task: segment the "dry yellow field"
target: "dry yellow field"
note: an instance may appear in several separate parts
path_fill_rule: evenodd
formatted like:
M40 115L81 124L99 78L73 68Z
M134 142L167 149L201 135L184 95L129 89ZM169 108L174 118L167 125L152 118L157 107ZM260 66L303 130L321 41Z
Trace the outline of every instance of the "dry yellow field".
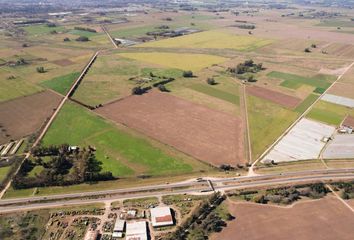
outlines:
M177 68L183 70L198 71L206 67L224 62L228 60L227 58L212 55L202 54L185 54L173 53L149 52L143 53L123 53L119 54L120 56L145 62L159 65L171 68Z
M202 32L183 36L179 37L171 38L158 41L145 43L135 47L149 47L172 48L200 48L223 49L232 49L244 51L249 51L269 44L273 42L273 40L258 38L253 36L237 35L227 33L220 31L205 31L207 32Z

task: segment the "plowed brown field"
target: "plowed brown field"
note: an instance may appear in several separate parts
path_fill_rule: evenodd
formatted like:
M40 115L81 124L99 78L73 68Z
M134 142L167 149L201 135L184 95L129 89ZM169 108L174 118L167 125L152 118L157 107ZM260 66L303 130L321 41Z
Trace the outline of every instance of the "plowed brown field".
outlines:
M264 88L256 86L251 86L253 87L247 87L247 92L252 95L261 98L265 99L270 101L288 108L295 108L301 101L301 99L291 96L278 92L274 91Z
M214 110L208 108L176 97L169 94L156 91L151 92L140 96L131 96L125 99L107 105L96 110L100 114L107 118L132 128L164 143L174 147L179 150L196 158L217 166L224 164L229 164L234 166L239 163L245 163L243 155L243 132L242 123L240 119L229 114Z
M336 239L345 240L349 240L353 239L354 214L346 206L337 199L331 196L316 201L300 202L289 208L284 208L273 206L248 203L229 203L230 213L237 218L227 224L229 225L220 233L215 234L210 238L213 240L234 240L238 239L257 240L265 239L278 240L315 240L331 240Z
M45 91L36 94L19 98L6 102L0 103L0 144L26 136L33 133L41 127L45 121L52 113L54 108L56 108L59 103L62 97L58 95L51 91Z

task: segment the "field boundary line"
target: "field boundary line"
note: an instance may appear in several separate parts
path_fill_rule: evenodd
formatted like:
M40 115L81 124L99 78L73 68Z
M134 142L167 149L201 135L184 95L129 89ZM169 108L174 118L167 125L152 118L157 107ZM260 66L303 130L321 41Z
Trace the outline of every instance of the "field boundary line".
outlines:
M108 37L113 45L114 45L114 48L118 48L117 44L116 43L108 31L104 25L101 25L101 29L105 32Z
M351 210L354 215L354 209L344 200L336 193L330 185L326 184L327 188L334 194L336 198L342 202L345 206Z
M271 144L253 163L249 169L249 173L252 173L253 171L254 166L267 154L268 154L271 149L273 149L276 144L280 142L284 136L290 132L294 126L308 114L312 109L315 104L319 102L322 98L338 81L351 69L354 64L354 62L352 62L341 75L339 75L335 81L315 100L296 120L285 130L281 136L276 139L276 141Z

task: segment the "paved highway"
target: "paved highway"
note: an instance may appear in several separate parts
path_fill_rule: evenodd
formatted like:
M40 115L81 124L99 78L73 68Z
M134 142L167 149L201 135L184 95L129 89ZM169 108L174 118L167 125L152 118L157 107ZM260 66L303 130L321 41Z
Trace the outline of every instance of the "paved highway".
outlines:
M213 192L208 183L205 181L192 180L184 182L167 184L153 185L135 188L108 190L103 191L56 195L13 199L0 200L0 212L24 211L25 210L73 205L102 202L106 200L117 200L146 197L149 196L159 196L175 194L207 194ZM327 170L307 171L284 174L277 174L249 177L243 177L219 179L208 179L213 185L214 191L221 191L237 189L254 188L281 185L290 185L321 181L326 182L332 181L349 180L354 179L354 169L340 169L336 170Z

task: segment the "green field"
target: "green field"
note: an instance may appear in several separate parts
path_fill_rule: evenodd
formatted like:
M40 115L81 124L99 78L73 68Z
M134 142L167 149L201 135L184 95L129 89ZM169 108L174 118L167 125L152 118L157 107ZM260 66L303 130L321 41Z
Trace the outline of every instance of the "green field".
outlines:
M23 28L28 34L33 35L39 35L48 34L52 31L55 31L60 32L65 31L65 27L61 26L53 27L49 27L46 25L33 25L24 27Z
M199 48L222 49L231 49L245 51L250 51L264 46L269 44L273 42L273 40L265 39L252 36L230 34L222 31L206 31L204 32L196 33L179 37L171 38L158 41L145 43L140 45L136 45L136 47L176 48Z
M110 171L116 176L126 176L144 174L155 175L174 174L189 173L193 171L193 167L197 167L205 166L200 163L195 161L188 161L178 156L169 152L167 148L163 149L152 144L146 139L134 135L122 129L117 128L103 119L75 104L71 103L65 105L57 118L43 140L44 145L67 143L73 145L86 146L91 145L97 148L96 157L103 162L103 171Z
M275 78L279 79L284 80L280 85L291 89L295 89L295 90L299 88L304 84L315 87L316 88L320 88L327 89L335 79L335 77L334 76L319 74L313 77L305 77L294 74L287 73L281 72L273 71L267 74L267 76L271 78Z
M227 101L236 105L239 105L240 103L238 92L235 93L237 94L233 94L222 90L220 90L212 86L210 86L205 83L206 84L194 84L189 87L194 90L208 95L213 97L221 99L225 101Z
M102 104L131 95L131 89L138 85L144 87L161 80L162 79L155 79L159 77L174 78L182 77L182 70L171 68L157 68L135 60L124 58L116 54L110 54L106 55L103 55L98 58L74 94L75 99L91 106ZM137 83L143 78L151 78L150 73L157 77L153 80L146 83Z
M19 77L15 78L17 79L10 79L12 80L6 79L0 79L0 102L10 100L18 97L25 96L33 94L42 90L42 88L38 86L28 83L26 81Z
M353 21L349 21L333 20L326 20L324 21L323 21L316 25L316 26L325 27L349 27L354 28L354 23Z
M348 114L352 116L354 116L354 110L347 108L343 106L331 103L324 101L319 101L314 107L308 114L307 117L318 121L332 125L339 126L340 124Z
M301 102L302 103L298 105L295 109L296 112L302 113L306 111L317 99L320 96L315 94L310 94L306 99Z
M152 64L156 64L170 68L175 68L183 70L187 70L198 71L202 69L210 66L214 64L218 64L224 62L229 59L226 58L212 55L202 54L190 54L159 52L137 52L135 53L120 53L119 55L123 57L134 59L140 61L146 62Z
M74 35L83 36L90 37L88 38L95 36L100 35L100 34L96 32L93 32L81 30L72 29L74 30L71 30L67 33Z
M63 95L67 95L65 94L67 93L74 82L80 75L80 73L79 72L75 72L69 74L53 78L53 79L42 82L41 85L45 87L49 88Z
M0 167L0 182L1 184L3 180L4 180L11 169L11 166L6 166L8 167Z
M249 117L250 133L252 150L253 158L256 159L262 153L287 129L296 118L298 114L287 109L283 108L278 105L250 95L247 95L247 104Z

